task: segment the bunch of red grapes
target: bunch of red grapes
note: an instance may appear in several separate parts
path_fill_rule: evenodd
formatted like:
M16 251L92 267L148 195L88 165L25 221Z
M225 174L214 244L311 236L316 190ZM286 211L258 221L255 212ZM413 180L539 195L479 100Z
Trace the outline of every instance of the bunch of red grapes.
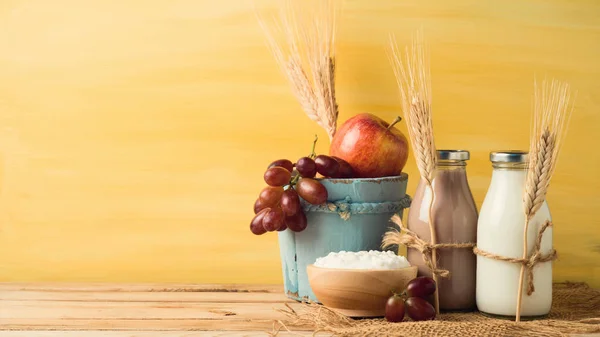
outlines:
M295 164L286 159L276 160L269 165L264 175L264 179L268 186L261 191L254 205L254 211L255 215L250 224L250 229L253 234L261 235L267 232L282 231L288 228L295 232L302 232L307 226L307 219L302 208L300 197L310 204L319 205L325 203L328 196L327 189L315 178L318 172L322 177L343 178L351 178L354 174L352 168L347 162L339 158L325 155L315 156L313 144L313 152L310 156L299 158Z
M400 322L403 320L405 313L414 321L434 320L436 313L436 309L426 300L436 291L436 283L432 278L423 276L412 280L407 284L406 289L402 294L395 294L387 300L385 311L385 319L391 322Z

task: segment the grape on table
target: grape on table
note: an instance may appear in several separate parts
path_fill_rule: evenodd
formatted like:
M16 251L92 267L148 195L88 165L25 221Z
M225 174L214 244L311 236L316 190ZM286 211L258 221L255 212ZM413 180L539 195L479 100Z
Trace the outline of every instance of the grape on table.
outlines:
M406 288L406 292L408 297L419 297L426 298L434 293L436 289L436 283L432 278L423 276L412 279L407 285Z
M410 297L405 301L406 311L410 318L415 321L431 320L435 318L436 314L435 308L426 300L422 298L418 297Z
M403 320L405 313L405 305L404 301L402 297L395 294L389 298L386 304L385 313L385 317L387 321L392 322L400 322Z
M386 319L391 322L401 322L405 313L414 321L433 320L436 316L436 311L432 304L427 301L427 298L433 294L436 290L436 283L431 277L421 276L409 281L404 292L400 295L396 294L389 298L386 307ZM408 297L405 301L403 297Z

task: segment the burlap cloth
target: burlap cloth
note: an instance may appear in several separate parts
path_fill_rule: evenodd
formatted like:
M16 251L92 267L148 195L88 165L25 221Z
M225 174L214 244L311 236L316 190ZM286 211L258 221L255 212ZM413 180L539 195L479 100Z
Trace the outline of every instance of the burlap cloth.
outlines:
M305 304L301 311L295 311L290 307L286 310L282 310L290 319L285 323L276 321L272 335L276 335L280 331L301 327L314 329L316 336L321 332L336 336L405 336L416 337L420 336L463 337L507 336L537 336L541 337L566 336L573 334L600 333L600 291L595 290L583 283L555 283L553 290L553 303L551 311L547 318L528 321L523 321L518 323L508 320L487 317L478 312L462 313L442 313L435 321L390 323L382 319L351 319L317 304Z

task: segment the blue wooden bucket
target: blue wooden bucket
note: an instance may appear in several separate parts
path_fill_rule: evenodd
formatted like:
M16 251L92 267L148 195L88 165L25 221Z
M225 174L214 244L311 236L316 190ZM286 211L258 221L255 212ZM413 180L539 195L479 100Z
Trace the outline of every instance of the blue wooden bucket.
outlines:
M380 250L381 241L384 234L391 225L390 218L396 213L402 214L402 210L410 206L410 197L406 195L408 175L402 172L402 175L393 177L357 179L321 179L322 184L328 189L328 202L324 205L317 205L304 204L308 225L307 229L297 234L289 230L278 232L285 291L288 297L297 300L309 299L313 301L318 301L309 285L306 267L314 263L316 259L332 252L345 251Z

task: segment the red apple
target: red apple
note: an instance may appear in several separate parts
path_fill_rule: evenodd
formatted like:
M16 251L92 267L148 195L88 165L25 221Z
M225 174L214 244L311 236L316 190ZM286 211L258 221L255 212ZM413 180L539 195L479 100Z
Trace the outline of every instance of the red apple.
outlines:
M404 134L393 126L400 118L396 119L391 125L380 118L368 113L363 113L349 119L339 127L333 138L330 148L330 155L338 157L348 162L353 169L357 178L370 178L400 175L407 161L408 155L408 142Z

